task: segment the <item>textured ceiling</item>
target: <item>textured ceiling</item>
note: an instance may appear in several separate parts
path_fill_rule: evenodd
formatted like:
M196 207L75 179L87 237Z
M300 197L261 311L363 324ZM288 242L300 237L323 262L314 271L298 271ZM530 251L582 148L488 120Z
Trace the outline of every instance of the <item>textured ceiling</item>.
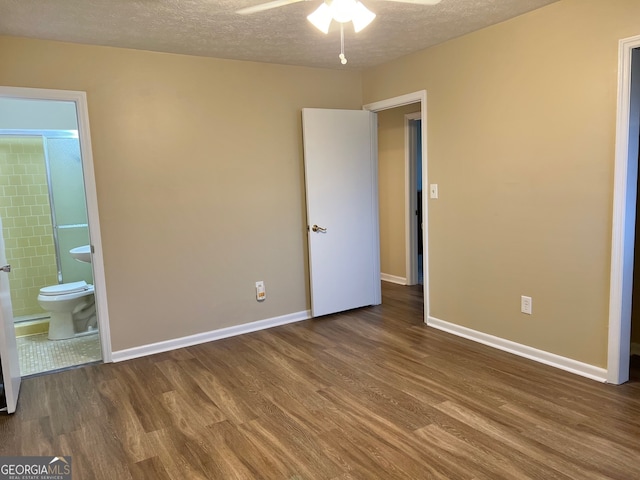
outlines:
M0 34L194 55L284 64L334 68L364 68L374 66L519 15L558 0L443 0L436 6L422 6L377 0L362 0L367 7L378 15L372 24L357 35L349 24L345 29L345 52L349 62L345 67L339 64L340 34L334 23L328 35L321 33L305 19L319 4L321 0L311 0L245 16L236 14L235 10L264 2L257 0L0 0Z

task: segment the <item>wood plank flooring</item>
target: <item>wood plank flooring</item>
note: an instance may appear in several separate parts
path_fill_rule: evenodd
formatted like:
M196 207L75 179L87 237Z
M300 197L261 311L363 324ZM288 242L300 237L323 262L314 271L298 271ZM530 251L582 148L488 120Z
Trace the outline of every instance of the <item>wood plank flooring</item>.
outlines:
M507 480L522 479L640 479L640 376L624 386L604 385L434 330L421 323L422 299L420 289L384 284L382 306L367 308L120 363L93 366L24 380L17 414L0 417L0 455L72 455L74 480L167 479L380 479Z

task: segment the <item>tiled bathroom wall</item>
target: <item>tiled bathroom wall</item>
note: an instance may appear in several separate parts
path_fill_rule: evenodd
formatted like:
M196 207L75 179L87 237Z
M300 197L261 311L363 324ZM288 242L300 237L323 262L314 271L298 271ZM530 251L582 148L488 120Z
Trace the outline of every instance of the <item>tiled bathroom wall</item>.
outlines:
M14 317L39 314L43 312L36 301L40 287L58 284L55 249L52 232L52 227L44 156L43 141L41 137L0 137L0 217L2 218L7 258L12 267L11 281L11 294Z

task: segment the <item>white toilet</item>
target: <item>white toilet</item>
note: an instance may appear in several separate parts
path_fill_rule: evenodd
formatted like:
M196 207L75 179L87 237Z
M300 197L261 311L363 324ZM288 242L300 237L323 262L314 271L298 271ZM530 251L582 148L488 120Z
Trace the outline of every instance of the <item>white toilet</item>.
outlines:
M84 330L89 326L94 326L96 321L94 291L94 286L83 281L67 283L41 288L38 297L38 302L43 309L50 313L50 318L48 338L52 340L68 339L74 337L76 332Z

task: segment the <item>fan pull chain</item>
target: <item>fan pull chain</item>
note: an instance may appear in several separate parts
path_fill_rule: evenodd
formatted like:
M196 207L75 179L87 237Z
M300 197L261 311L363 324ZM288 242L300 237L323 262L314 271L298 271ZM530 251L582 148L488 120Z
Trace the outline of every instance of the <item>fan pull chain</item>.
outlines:
M347 63L347 60L344 53L344 24L340 22L341 45L341 52L339 56L340 60L343 65Z

